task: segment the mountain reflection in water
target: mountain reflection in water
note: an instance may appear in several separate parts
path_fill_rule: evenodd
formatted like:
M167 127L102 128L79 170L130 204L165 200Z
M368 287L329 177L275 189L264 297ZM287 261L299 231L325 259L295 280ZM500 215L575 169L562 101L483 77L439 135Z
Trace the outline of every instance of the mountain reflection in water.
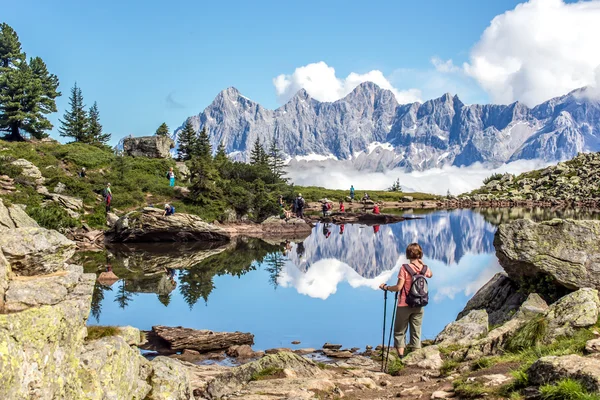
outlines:
M507 220L524 217L539 220L555 218L558 213L545 210L484 210L437 211L419 215L422 219L408 220L390 225L376 226L317 224L311 235L302 242L241 239L219 248L197 244L131 245L110 246L105 253L79 253L75 261L83 264L87 272L103 273L109 264L119 281L98 281L94 290L90 322L106 325L132 325L144 330L158 324L217 330L246 331L255 333L257 349L289 345L290 340L300 340L305 347L320 347L324 341L338 341L349 347L375 344L380 335L382 293L377 288L381 282L394 283L400 265L405 262L404 250L409 243L419 242L425 251L424 261L435 271L430 283L432 301L425 312L424 337L432 337L457 315L469 298L500 269L494 253L493 240L496 224ZM598 218L597 214L574 211L563 217Z

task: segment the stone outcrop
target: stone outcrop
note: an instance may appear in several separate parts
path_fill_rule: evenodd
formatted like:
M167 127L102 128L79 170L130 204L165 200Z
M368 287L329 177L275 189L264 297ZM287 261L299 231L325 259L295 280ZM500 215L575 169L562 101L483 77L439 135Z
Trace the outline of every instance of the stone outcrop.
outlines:
M77 198L61 194L49 193L47 196L50 200L56 203L62 207L72 218L79 218L80 214L83 209L83 203L82 199Z
M519 292L516 284L503 272L498 273L477 292L467 303L464 309L457 315L457 320L462 318L473 310L487 310L490 325L497 325L505 322L511 318L512 313L517 310L526 298L525 294Z
M309 378L313 378L327 377L327 373L319 368L315 363L290 352L282 352L275 354L266 356L259 360L234 368L227 372L216 377L208 386L207 391L211 398L219 398L237 391L249 382L256 375L268 368L274 370L284 370L288 369L294 371L296 377Z
M553 203L566 202L578 202L593 199L599 200L598 185L600 178L600 153L581 153L571 160L539 170L528 172L518 176L510 174L494 175L490 181L469 196L474 201L488 201L509 200L524 201L524 200Z
M23 276L52 273L62 268L66 260L70 259L73 255L76 248L75 243L69 240L61 234L55 231L42 228L28 227L30 228L19 228L13 229L0 235L0 246L14 273Z
M11 271L10 270L10 265L4 256L2 251L0 247L0 314L4 311L5 302L4 298L5 296L5 292L8 287L9 283L9 279Z
M36 185L41 185L45 182L45 178L43 177L39 168L29 161L25 159L17 159L10 164L21 168L21 175L22 175L33 180Z
M488 333L488 313L484 310L472 310L464 317L447 325L441 333L435 338L435 343L442 346L455 345L466 345L470 343L474 340L480 338Z
M170 150L175 147L175 143L170 137L162 135L153 135L155 136L133 137L128 137L123 139L123 150L127 155L135 157L162 158L170 158Z
M591 393L596 393L600 392L600 359L587 357L583 357L576 355L568 355L564 356L553 356L543 357L536 361L528 370L529 382L535 385L542 385L549 384L568 378L579 381Z
M155 208L147 207L140 211L131 212L120 218L111 229L106 232L105 237L109 242L175 242L198 241L229 241L229 234L219 227L204 222L200 217L189 214L178 213L168 216L163 216L163 210Z
M549 307L544 316L548 323L544 337L544 341L548 343L561 336L572 336L576 329L592 326L597 322L600 314L600 300L598 296L598 291L594 289L584 288L563 297Z
M28 216L24 209L24 206L20 205L13 205L9 207L5 206L2 199L0 197L0 231L5 230L17 228L35 228L40 227L35 220Z
M443 363L439 349L437 345L429 346L410 352L403 360L404 365L408 366L412 366L424 369L438 370L442 367Z
M310 234L312 230L312 227L302 219L298 218L292 218L286 221L277 216L273 216L268 218L260 224L263 233L268 236L293 235L297 235Z
M524 219L500 225L495 237L494 243L500 263L510 277L517 281L526 278L538 279L547 276L551 277L556 283L569 289L576 289L588 287L600 289L600 221L588 220L555 220L538 223Z
M152 373L150 379L151 391L148 396L148 400L169 400L173 399L190 400L194 399L192 387L187 369L181 363L176 360L162 356L158 356L151 361Z

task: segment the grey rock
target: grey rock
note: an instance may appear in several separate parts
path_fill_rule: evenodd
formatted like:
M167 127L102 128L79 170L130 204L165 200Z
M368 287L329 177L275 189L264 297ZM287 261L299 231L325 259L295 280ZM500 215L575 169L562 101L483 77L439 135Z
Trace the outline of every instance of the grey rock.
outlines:
M290 369L294 371L297 377L308 378L313 378L325 377L328 375L311 361L289 352L279 352L279 353L265 356L261 359L232 369L226 373L216 376L214 380L209 383L207 391L211 398L219 398L239 390L250 381L253 375L267 368Z
M117 215L111 212L108 212L107 215L107 226L112 227L115 225L119 218Z
M188 181L191 176L191 173L185 162L176 162L176 167L179 173L179 180L184 181Z
M75 212L79 211L83 209L83 202L81 199L56 193L52 193L48 195L51 200L58 204L67 210L75 211Z
M10 164L22 168L22 175L32 179L36 184L40 185L44 183L45 179L42 175L38 167L29 161L25 159L17 159Z
M167 136L155 135L156 136L132 137L123 138L123 150L127 155L135 157L162 158L170 158L170 150L174 148L175 144L173 140Z
M600 338L595 338L597 339L592 339L586 342L585 351L590 354L596 354L600 353Z
M548 306L546 302L536 293L531 293L528 297L526 301L521 305L517 313L513 317L514 319L529 320L539 315L545 314L548 310Z
M536 361L527 371L530 383L534 385L542 385L556 382L562 379L570 378L579 381L589 392L594 393L600 392L600 359L587 357L583 357L576 355L567 355L565 356L553 356L543 357Z
M4 312L5 301L4 296L5 298L5 292L8 287L9 283L9 277L11 270L10 265L4 256L0 247L0 313Z
M193 400L194 397L189 375L187 369L182 363L175 359L160 356L153 359L151 363L152 367L152 373L150 379L151 391L148 396L148 400Z
M22 205L13 205L9 207L5 206L2 199L0 197L0 231L5 230L24 227L39 227L36 221L27 215Z
M536 279L545 276L551 276L558 284L570 289L576 289L588 287L600 289L600 221L588 220L555 220L538 223L524 219L500 225L494 240L497 255L502 266L513 280L528 278Z
M64 192L66 189L66 185L61 182L59 182L55 187L53 191L54 191L54 193L60 194Z
M465 316L458 320L447 325L441 333L436 337L435 342L436 344L445 346L452 345L466 345L475 340L480 338L488 333L488 313L484 310L472 310Z
M516 284L503 271L495 275L468 301L464 309L457 315L457 320L464 317L472 310L487 310L490 325L498 325L510 319L512 314L517 310L525 298L524 294L519 292Z
M229 234L220 228L205 222L197 216L189 214L177 213L170 216L163 216L163 210L155 208L146 207L140 212L133 212L121 217L105 235L106 239L111 242L169 242L202 241L229 241Z
M408 366L412 366L424 369L438 370L442 367L443 363L439 349L438 345L433 345L418 349L410 353L405 357L403 361L404 365Z
M73 256L76 248L75 243L69 240L61 234L55 231L42 228L19 228L10 230L10 235L4 234L0 235L0 246L6 258L11 265L13 272L17 275L29 276L39 274L46 274L54 272L63 268L64 263Z
M548 343L561 336L572 336L576 329L592 326L597 322L600 314L600 300L598 296L598 291L594 289L584 288L563 297L549 307L545 315L548 324L544 340Z

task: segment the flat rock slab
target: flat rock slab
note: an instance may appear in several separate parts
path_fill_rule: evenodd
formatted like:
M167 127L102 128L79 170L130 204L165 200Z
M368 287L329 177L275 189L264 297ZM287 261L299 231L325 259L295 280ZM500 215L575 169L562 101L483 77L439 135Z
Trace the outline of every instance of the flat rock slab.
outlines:
M198 330L180 327L153 326L152 331L148 333L147 337L149 342L160 340L164 342L167 348L173 351L177 351L187 349L195 350L201 353L228 349L233 346L250 345L254 344L254 335L249 333L235 332L215 332L208 330Z

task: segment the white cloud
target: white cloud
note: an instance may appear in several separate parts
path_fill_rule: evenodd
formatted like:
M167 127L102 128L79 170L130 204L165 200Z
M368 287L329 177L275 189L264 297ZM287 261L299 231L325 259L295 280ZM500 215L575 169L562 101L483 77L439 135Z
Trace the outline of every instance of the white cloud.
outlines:
M321 61L296 68L294 72L290 75L281 74L272 80L275 87L278 98L281 103L285 103L299 90L303 88L314 98L320 101L332 102L341 98L348 94L361 83L369 81L374 83L384 89L392 90L398 102L402 104L421 101L421 92L417 89L399 90L394 87L381 71L377 70L373 70L363 74L352 72L345 78L337 78L335 68L328 66L325 62Z
M424 171L405 172L401 169L396 169L383 172L368 172L355 170L342 163L326 163L326 170L320 162L305 163L288 166L287 172L293 183L302 186L319 186L331 189L347 189L352 185L360 190L383 190L388 188L398 177L403 188L415 191L445 195L449 189L452 194L464 193L475 189L481 186L484 179L494 173L503 173L507 172L516 174L540 168L549 165L536 160L520 160L492 169L488 166L477 163L467 167L448 166L441 168L435 168Z
M532 106L575 89L596 83L597 70L600 65L600 56L598 40L600 36L600 0L594 0L567 4L560 0L532 0L494 18L470 53L470 62L464 64L464 71L474 78L491 97L492 101L499 103L508 103L518 100Z

